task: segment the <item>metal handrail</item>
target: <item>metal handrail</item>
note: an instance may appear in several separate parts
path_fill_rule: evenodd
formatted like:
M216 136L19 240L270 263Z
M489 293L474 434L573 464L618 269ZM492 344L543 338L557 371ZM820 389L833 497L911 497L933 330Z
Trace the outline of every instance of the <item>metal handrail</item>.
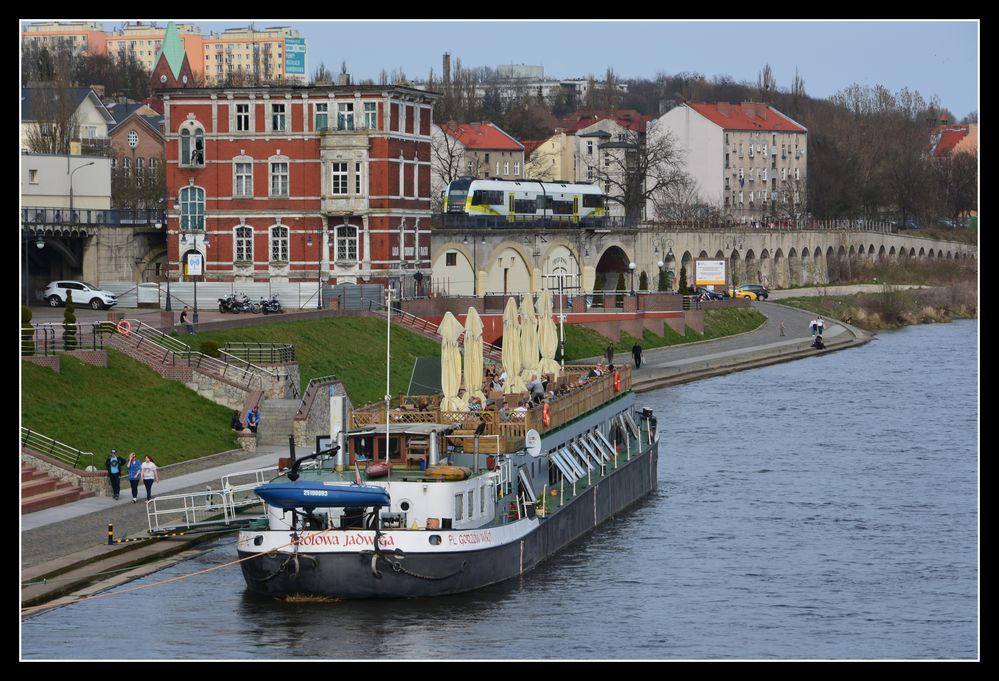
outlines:
M65 331L67 327L73 327L76 332L75 336L76 340L74 347L69 350L100 350L104 348L102 322L78 323L69 325L58 322L35 323L32 339L34 346L34 353L48 356L67 351L65 343ZM21 340L27 340L23 334ZM38 338L39 333L42 337Z
M81 458L90 455L90 466L94 466L94 454L90 452L85 452L37 432L22 426L21 431L21 448L27 446L36 451L68 464L73 468L77 468Z
M327 385L340 381L334 374L322 377L312 378L307 385L301 399L301 404L297 413L296 417L303 415L306 404L314 388L317 389L321 385Z
M264 362L272 364L295 362L295 356L294 345L287 343L237 342L226 342L222 349L228 354L250 362Z

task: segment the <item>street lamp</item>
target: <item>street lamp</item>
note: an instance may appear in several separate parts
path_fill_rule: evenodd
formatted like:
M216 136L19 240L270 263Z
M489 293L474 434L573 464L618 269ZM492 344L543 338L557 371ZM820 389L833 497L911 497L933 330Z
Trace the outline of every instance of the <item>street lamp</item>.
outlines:
M69 189L70 189L69 198L69 204L70 220L74 223L76 222L73 210L74 197L73 188L73 177L77 171L85 167L91 166L95 164L95 160L79 166L69 172L70 176Z
M191 254L185 254L185 274L193 278L194 286L194 305L192 318L192 322L196 325L199 321L199 312L197 292L198 277L202 276L205 269L205 262L198 248L198 233L192 233L193 244L192 249L197 251L196 258L192 261ZM206 250L211 246L207 235L202 235L202 244ZM187 244L187 236L185 233L181 239L182 244Z
M633 296L635 295L634 280L634 276L635 270L637 266L635 262L630 262L628 266L630 271L631 287L630 295Z
M322 227L317 227L316 231L317 235L317 309L320 310L323 308L322 287L322 260L323 248ZM312 248L312 236L310 232L307 238L307 247Z
M663 257L657 264L661 272L674 257L672 248L673 244L672 239L659 240L661 242L655 246L655 253L660 253L660 246L666 252ZM665 271L666 281L666 287L669 292L673 290L672 286L673 272L671 268Z

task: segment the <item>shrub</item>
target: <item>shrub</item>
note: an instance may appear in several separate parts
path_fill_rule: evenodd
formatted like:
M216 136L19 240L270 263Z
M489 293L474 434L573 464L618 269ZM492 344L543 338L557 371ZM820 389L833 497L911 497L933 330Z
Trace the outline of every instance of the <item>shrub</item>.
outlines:
M648 274L643 270L640 274L639 286L639 290L643 291L647 291L649 289L648 284Z
M72 299L72 291L67 289L67 296L64 317L64 346L66 351L75 350L77 346L76 327L75 306Z

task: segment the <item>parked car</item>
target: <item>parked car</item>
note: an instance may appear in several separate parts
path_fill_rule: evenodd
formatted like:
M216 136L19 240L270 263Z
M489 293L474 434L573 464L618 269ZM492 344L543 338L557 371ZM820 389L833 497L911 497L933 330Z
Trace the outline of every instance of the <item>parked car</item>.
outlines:
M706 300L722 300L730 297L725 291L714 291L702 287L700 288L696 287L690 290L693 292L691 294Z
M738 288L734 289L729 289L729 296L739 299L758 300L758 297L756 293L752 291L741 289L743 288Z
M86 305L95 310L106 309L118 304L116 296L89 283L69 280L50 282L44 291L43 296L51 307L65 306L68 291L72 291L72 297L75 305Z
M768 298L769 292L767 288L759 284L745 284L736 288L737 292L742 291L751 292L755 294L757 299L761 300L765 300Z

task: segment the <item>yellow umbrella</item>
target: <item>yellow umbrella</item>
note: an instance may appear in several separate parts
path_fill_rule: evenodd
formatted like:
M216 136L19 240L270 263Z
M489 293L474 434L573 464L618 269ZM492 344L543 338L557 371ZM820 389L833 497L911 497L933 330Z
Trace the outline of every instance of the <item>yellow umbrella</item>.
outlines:
M521 333L520 337L521 345L521 376L525 382L531 380L532 376L538 374L540 366L539 355L537 319L534 306L532 294L527 294L524 298L521 305Z
M483 328L481 320L475 308L469 306L465 325L464 348L464 369L466 389L466 399L470 397L478 397L484 402L486 398L482 391L483 367L483 341L482 336Z
M517 307L515 299L510 297L506 305L503 317L503 326L504 330L502 352L502 365L507 377L503 390L504 394L524 392L526 388L520 376L521 362L520 339L519 325L517 318Z
M558 341L557 332L553 318L553 307L551 291L542 290L539 305L539 343L541 355L540 370L542 374L551 374L558 378L560 371L560 364L554 360L557 349Z
M437 331L442 338L441 351L441 384L443 395L440 410L445 412L466 411L468 406L457 397L461 379L461 359L458 347L458 338L462 331L462 327L450 312L447 312Z

